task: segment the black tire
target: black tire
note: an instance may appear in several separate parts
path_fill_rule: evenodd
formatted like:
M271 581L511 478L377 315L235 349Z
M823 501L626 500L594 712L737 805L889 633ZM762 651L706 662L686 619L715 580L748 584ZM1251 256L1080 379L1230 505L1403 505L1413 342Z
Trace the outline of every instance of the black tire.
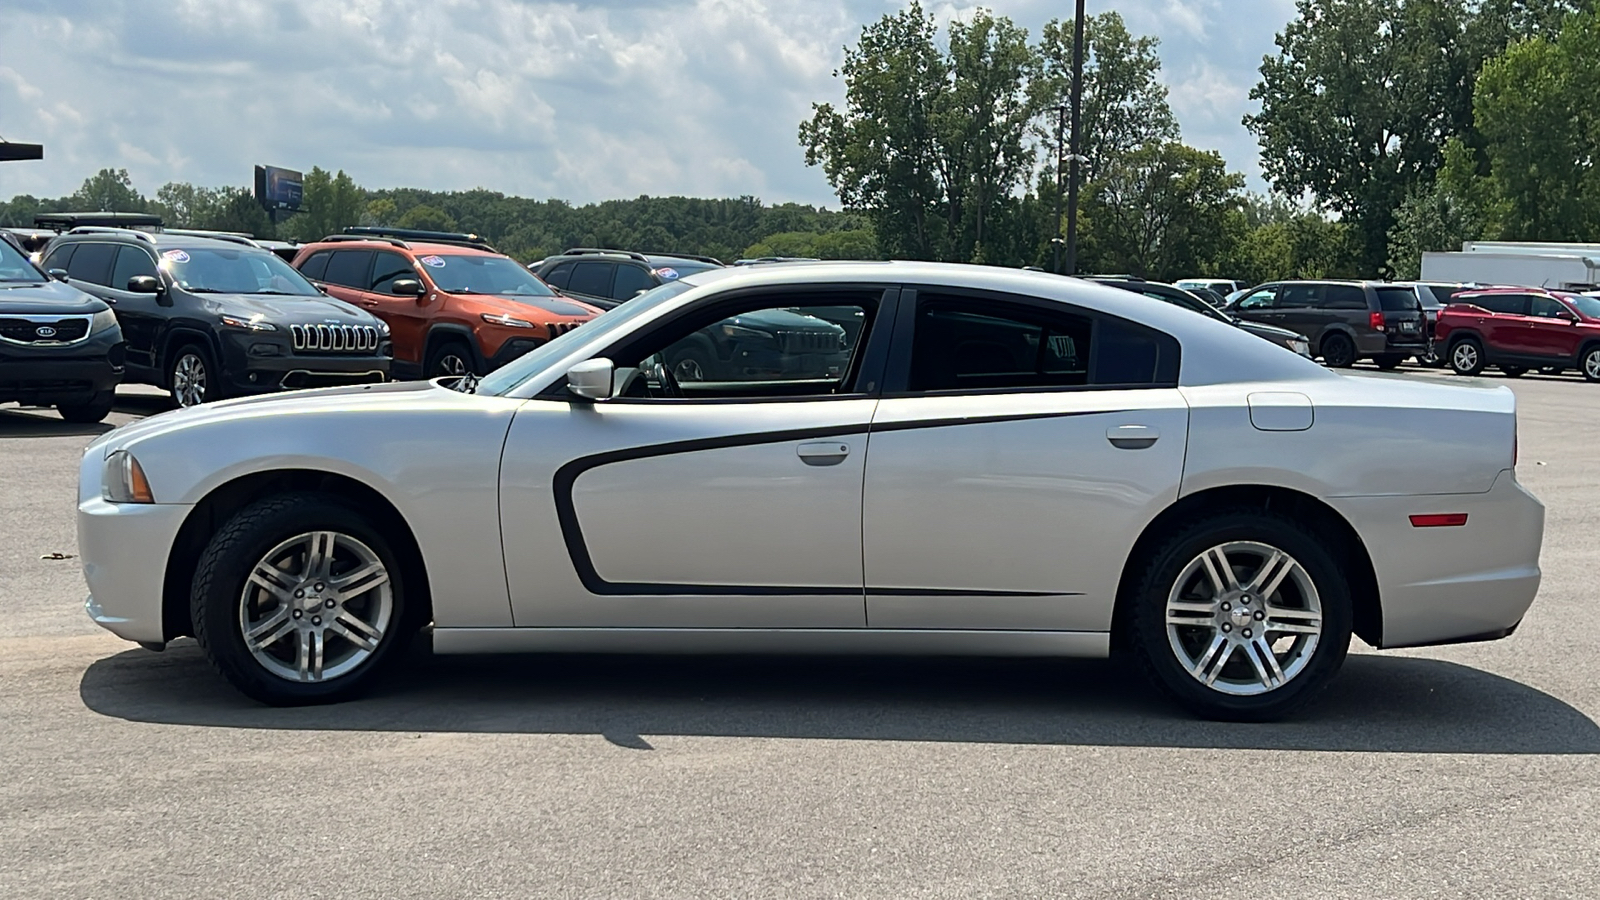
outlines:
M711 357L703 348L692 346L673 353L670 362L672 375L679 384L699 382L711 380L712 366Z
M1600 382L1600 345L1585 347L1581 354L1579 368L1585 379L1590 382Z
M92 424L102 422L112 410L115 402L115 390L107 390L95 394L77 403L67 403L57 404L57 412L66 422L78 424Z
M1506 377L1513 378L1519 378L1528 371L1528 367L1518 366L1500 366L1501 371Z
M1391 371L1399 367L1405 358L1404 356L1396 354L1386 354L1374 358L1374 361L1378 368L1384 371Z
M1548 376L1559 376L1563 374L1565 370L1560 367L1541 367L1539 370L1540 374Z
M1348 368L1356 362L1356 349L1353 341L1346 334L1335 332L1325 336L1322 340L1320 350L1325 365L1330 368Z
M1446 361L1439 355L1436 347L1430 342L1429 348L1423 353L1416 357L1418 364L1427 368L1442 368L1446 365Z
M429 354L425 366L425 377L431 378L477 374L481 374L472 349L463 341L453 339L440 342Z
M404 649L419 626L415 612L408 605L406 570L393 551L394 543L363 514L340 499L319 493L299 492L269 497L238 512L216 533L199 560L193 582L190 611L196 638L215 668L241 693L268 705L300 705L341 701L359 695ZM297 610L293 629L270 648L304 654L298 632L313 630L308 618L325 607L332 610L320 647L324 654L349 652L350 671L318 680L290 680L288 675L275 673L247 647L243 613L248 589L256 600L271 600L270 595L250 582L250 575L265 558L300 535L327 531L363 544L382 564L388 574L388 612L372 648L364 651L334 630L365 597L370 610L378 608L380 587L364 588L346 598L321 600L321 588L300 602L286 595L267 609ZM330 567L327 580L350 574L350 569L336 575ZM301 586L309 592L309 581Z
M170 353L166 369L166 383L170 398L182 409L223 398L221 373L208 349L196 342L179 346ZM198 388L194 385L198 377Z
M1485 366L1484 356L1482 346L1477 339L1469 337L1452 342L1448 356L1450 367L1457 374L1465 376L1475 376L1481 373Z
M1173 532L1142 560L1125 597L1127 641L1152 684L1183 707L1200 717L1232 721L1271 721L1289 715L1320 694L1343 664L1353 630L1349 582L1327 549L1327 537L1308 530L1295 519L1255 509L1238 509L1210 514ZM1225 692L1251 689L1237 686L1233 678L1245 665L1245 682L1265 671L1264 658L1248 653L1249 641L1235 646L1222 634L1226 624L1168 630L1168 597L1199 578L1208 585L1200 556L1223 546L1265 547L1256 558L1268 560L1265 549L1281 550L1299 564L1297 571L1308 580L1320 602L1320 633L1315 642L1282 634L1267 647L1289 642L1284 658L1273 660L1286 680L1251 696ZM1176 646L1207 645L1219 637L1229 649L1213 678L1227 687L1221 689L1205 684L1180 660ZM1248 596L1228 613L1217 611L1196 622L1232 621L1231 616L1244 613L1244 624L1231 632L1232 639L1248 638L1252 624L1249 601L1256 602L1256 620L1266 615L1262 598ZM1273 609L1286 609L1285 599L1312 610L1309 600L1298 600L1301 587L1292 571L1269 597L1280 602ZM1252 550L1234 549L1232 560L1249 560ZM1236 578L1249 577L1250 571L1234 569ZM1301 617L1306 622L1319 621L1309 612ZM1226 609L1229 605L1218 600L1213 609ZM1202 662L1199 671L1208 672L1211 668Z

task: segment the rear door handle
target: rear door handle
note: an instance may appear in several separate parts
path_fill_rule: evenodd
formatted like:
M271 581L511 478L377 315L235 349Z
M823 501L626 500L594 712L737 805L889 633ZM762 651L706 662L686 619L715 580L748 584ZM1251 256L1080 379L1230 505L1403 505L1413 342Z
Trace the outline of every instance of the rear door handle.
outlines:
M1139 425L1122 425L1110 428L1107 432L1107 438L1113 446L1120 449L1133 450L1147 449L1155 444L1159 438L1160 434L1159 430L1151 426Z
M829 466L836 465L844 461L849 456L849 445L840 442L828 441L826 442L811 442L800 444L797 449L797 454L804 463L811 466Z

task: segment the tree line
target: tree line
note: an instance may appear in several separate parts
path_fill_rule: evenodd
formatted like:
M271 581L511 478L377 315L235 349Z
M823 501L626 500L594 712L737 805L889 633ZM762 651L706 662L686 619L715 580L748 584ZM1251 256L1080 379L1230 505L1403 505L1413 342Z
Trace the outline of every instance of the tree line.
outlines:
M1457 248L1464 239L1592 240L1600 225L1600 111L1589 96L1600 81L1600 0L1297 0L1295 16L1278 36L1250 96L1261 108L1242 122L1259 141L1261 168L1272 193L1254 194L1218 154L1185 145L1163 85L1157 39L1133 34L1115 11L1086 19L1079 272L1130 274L1166 280L1199 274L1258 282L1277 278L1415 276L1422 251ZM492 192L362 188L343 172L314 167L305 177L305 211L274 225L245 188L167 184L145 198L122 170L101 170L67 198L20 197L0 205L0 224L27 225L38 210L106 209L159 212L172 224L309 240L357 223L476 232L519 259L531 260L577 245L738 256L916 258L1017 266L1050 266L1058 237L1057 123L1070 105L1072 20L1048 21L1034 40L1025 27L981 8L945 26L914 2L865 26L836 73L846 94L842 105L817 104L797 132L809 165L819 166L841 201L842 211L742 198L639 197L577 206Z

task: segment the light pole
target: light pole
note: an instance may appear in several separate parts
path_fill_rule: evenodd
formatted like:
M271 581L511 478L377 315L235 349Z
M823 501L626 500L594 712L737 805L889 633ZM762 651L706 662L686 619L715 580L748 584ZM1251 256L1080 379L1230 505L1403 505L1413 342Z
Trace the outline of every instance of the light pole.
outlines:
M1068 191L1068 207L1065 274L1074 276L1077 272L1077 254L1079 187L1081 170L1080 137L1083 82L1085 18L1085 0L1077 0L1074 26L1073 65L1071 99L1071 119Z
M1054 227L1051 242L1052 248L1051 273L1061 274L1060 257L1063 242L1061 229L1064 163L1066 154L1065 139L1065 118L1067 107L1064 103L1056 107L1058 118L1055 143L1058 153L1055 192L1055 199L1053 223Z

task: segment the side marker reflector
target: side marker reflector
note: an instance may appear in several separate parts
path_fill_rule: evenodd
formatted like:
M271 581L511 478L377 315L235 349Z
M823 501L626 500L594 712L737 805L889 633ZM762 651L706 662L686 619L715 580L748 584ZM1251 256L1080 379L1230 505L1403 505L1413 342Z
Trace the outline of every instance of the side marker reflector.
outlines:
M1419 528L1432 527L1455 527L1464 526L1468 520L1468 514L1459 513L1457 514L1429 514L1411 515L1409 518L1412 525Z

